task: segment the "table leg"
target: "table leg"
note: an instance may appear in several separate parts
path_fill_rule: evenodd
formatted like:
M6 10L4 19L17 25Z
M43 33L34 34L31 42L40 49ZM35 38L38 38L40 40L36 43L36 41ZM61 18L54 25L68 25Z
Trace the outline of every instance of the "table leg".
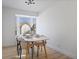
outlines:
M19 50L20 58L21 59L22 51L21 42L19 42L20 44Z
M46 57L47 57L46 46L45 41L43 41L44 48Z
M32 59L33 59L34 47L34 43L32 41Z

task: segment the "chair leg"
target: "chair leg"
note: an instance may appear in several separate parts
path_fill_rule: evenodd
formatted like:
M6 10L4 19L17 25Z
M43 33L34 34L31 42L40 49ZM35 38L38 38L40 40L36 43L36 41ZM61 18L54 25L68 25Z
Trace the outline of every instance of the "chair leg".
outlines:
M26 59L30 59L29 54L29 48L27 44L26 48L27 46L26 51Z
M41 53L42 51L42 45L41 47Z
M39 57L39 44L37 47L37 57Z
M29 59L29 56L28 49L26 49L26 59Z
M27 49L26 47L27 50L28 55L29 53L29 46L27 46Z

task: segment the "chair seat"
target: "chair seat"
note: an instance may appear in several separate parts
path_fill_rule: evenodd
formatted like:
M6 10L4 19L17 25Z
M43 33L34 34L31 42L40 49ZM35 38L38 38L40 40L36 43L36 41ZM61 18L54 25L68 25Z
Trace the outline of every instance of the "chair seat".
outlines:
M34 45L36 46L40 45L38 46L42 46L47 43L46 42L46 41L36 41Z
M21 46L23 49L30 48L32 47L32 44L29 42L28 44L24 42L23 43L22 41Z

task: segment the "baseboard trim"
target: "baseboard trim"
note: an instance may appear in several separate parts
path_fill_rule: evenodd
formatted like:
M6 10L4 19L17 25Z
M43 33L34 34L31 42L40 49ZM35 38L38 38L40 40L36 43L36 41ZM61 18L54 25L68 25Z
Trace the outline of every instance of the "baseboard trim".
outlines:
M68 53L61 51L63 50L54 46L48 45L47 46L52 49L65 55L71 58L71 59L75 59L73 55L67 54Z
M6 48L18 46L16 45L11 45L9 46L2 46L2 48Z

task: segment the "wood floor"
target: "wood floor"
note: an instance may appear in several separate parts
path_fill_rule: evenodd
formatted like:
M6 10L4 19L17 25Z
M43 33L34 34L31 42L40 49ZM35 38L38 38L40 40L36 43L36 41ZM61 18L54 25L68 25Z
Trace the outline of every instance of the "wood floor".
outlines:
M63 54L52 49L51 48L46 48L47 49L47 55L48 57L45 57L45 53L44 53L44 50L41 51L40 50L39 57L36 56L36 49L34 53L34 59L72 59L69 57ZM19 59L19 56L17 56L16 47L7 47L7 48L4 48L2 49L2 59ZM22 59L25 59L25 50L24 49L22 54ZM31 54L31 52L30 53ZM32 59L30 58L30 59ZM30 56L31 57L31 56Z

